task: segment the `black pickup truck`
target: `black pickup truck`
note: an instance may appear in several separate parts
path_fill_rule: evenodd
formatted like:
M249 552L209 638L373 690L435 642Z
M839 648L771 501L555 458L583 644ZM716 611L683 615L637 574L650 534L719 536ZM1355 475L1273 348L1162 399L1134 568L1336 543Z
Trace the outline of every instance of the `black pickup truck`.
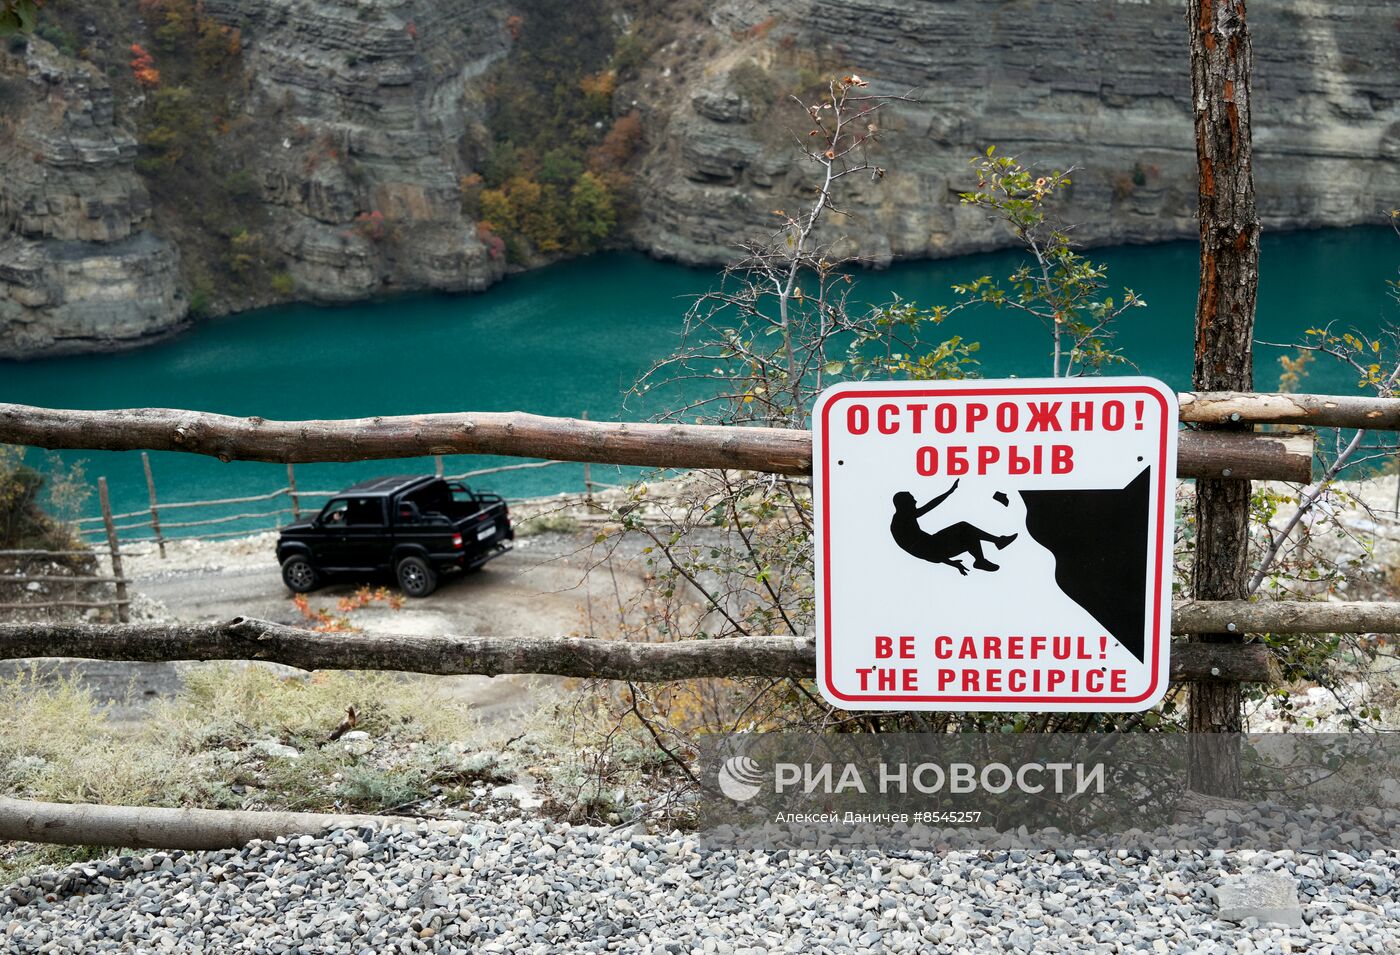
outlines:
M473 492L464 485L429 476L391 476L359 483L332 499L315 518L282 528L276 550L284 582L291 591L304 594L332 576L372 574L392 570L403 592L409 597L425 597L434 591L443 572L474 569L508 550L514 535L505 501L497 495Z

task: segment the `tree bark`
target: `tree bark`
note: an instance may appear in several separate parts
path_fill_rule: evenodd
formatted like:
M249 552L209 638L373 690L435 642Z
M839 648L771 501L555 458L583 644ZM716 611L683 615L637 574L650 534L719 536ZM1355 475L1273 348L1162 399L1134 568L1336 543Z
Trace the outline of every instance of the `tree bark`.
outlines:
M348 461L470 453L541 457L560 460L670 468L730 468L797 475L811 473L813 436L809 431L765 428L601 422L513 413L459 413L344 420L273 421L170 409L83 411L0 404L0 442L53 449L186 451L231 460L305 462ZM1312 458L1311 436L1267 434L1212 434L1186 432L1180 435L1178 469L1180 476L1308 482Z
M275 421L172 409L134 409L80 412L0 403L0 442L56 449L165 450L204 454L224 460L291 462L351 461L458 454L491 454L655 467L747 469L797 475L810 473L812 450L811 433L786 429L592 421L541 416L517 412L432 414L340 420Z
M1252 50L1243 0L1188 0L1187 8L1198 175L1200 266L1193 385L1199 391L1252 390L1252 345L1258 275L1260 225L1256 210L1252 163L1251 102ZM1197 546L1195 561L1195 597L1205 600L1231 600L1246 596L1249 484L1243 481L1200 480L1196 492ZM1188 727L1192 733L1236 734L1242 729L1240 685L1223 682L1195 685L1190 693ZM1240 791L1239 764L1221 753L1192 754L1192 789L1207 794L1234 798ZM1243 639L1238 633L1200 633L1193 638L1203 643L1231 643Z
M1174 603L1172 633L1224 632L1236 636L1251 634L1362 633L1400 633L1400 602L1201 601L1191 600Z
M636 643L585 638L396 635L385 633L321 633L254 619L238 618L222 623L100 625L58 622L0 624L0 660L60 657L142 662L203 661L257 661L277 663L305 670L380 670L442 675L536 674L640 682L662 682L719 677L813 678L815 674L815 641L807 637L759 636L664 643ZM1234 679L1249 682L1271 682L1274 674L1268 649L1261 644L1224 647L1178 643L1173 646L1170 678L1175 681ZM1267 604L1190 605L1193 612L1250 624L1250 612ZM1306 604L1291 619L1300 630L1309 622L1304 607L1363 606ZM1400 632L1400 605L1387 604L1389 625Z
M642 682L659 682L715 677L759 676L811 678L815 669L815 641L805 637L760 636L664 643L644 643L568 637L421 636L386 633L316 632L251 618L237 618L223 623L101 625L55 622L0 624L0 658L65 657L131 661L236 660L273 662L306 670L380 670L442 675L536 674Z
M1221 391L1183 393L1179 395L1180 420L1187 423L1224 425L1235 424L1276 424L1395 431L1400 430L1400 399L1375 397Z

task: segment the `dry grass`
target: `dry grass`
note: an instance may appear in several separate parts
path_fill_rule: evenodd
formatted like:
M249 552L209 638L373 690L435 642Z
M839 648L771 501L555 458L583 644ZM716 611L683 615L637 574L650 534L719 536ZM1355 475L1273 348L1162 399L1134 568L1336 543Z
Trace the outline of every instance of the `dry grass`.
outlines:
M643 727L618 707L615 695L584 687L511 725L482 726L467 702L443 696L433 680L372 673L327 673L288 677L265 667L232 664L191 669L177 698L157 704L135 729L111 723L102 705L77 681L34 670L0 682L0 710L6 726L0 737L0 793L36 800L217 808L414 814L483 809L492 786L521 779L536 781L547 811L566 819L609 824L629 820L675 785L675 773ZM0 848L0 886L30 870L106 855L110 850L13 845ZM327 742L352 704L368 740ZM281 745L295 748L297 756L279 755Z
M0 709L6 728L0 739L0 792L17 797L51 801L220 808L376 812L490 775L464 770L462 748L448 745L474 733L476 724L466 704L442 698L427 680L404 680L380 674L340 673L287 679L264 667L231 665L194 670L178 698L157 705L149 718L133 731L112 724L98 701L80 683L32 670L0 683ZM0 855L0 883L35 867L89 857L89 851L48 847L13 848ZM371 737L353 746L326 742L353 703L359 715L357 726ZM296 759L267 754L268 744L290 745L300 754Z

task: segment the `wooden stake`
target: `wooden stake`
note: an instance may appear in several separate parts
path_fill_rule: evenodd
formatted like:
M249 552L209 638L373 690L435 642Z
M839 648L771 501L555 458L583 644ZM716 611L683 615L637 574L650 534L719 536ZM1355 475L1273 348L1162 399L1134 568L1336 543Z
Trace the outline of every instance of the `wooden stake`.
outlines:
M112 576L118 579L114 586L116 600L115 604L118 620L122 623L129 623L129 600L125 581L119 542L112 515L107 482L105 476L98 479L100 505L109 546L112 569Z
M142 460L148 491L150 504L151 524L154 537L158 545L160 557L165 560L166 556L165 541L162 534L157 503L157 495L148 453L142 451Z
M293 463L288 462L287 466L288 486L290 497L293 519L300 520L300 506Z
M441 478L445 475L444 460L442 455L434 455L435 467L435 476Z

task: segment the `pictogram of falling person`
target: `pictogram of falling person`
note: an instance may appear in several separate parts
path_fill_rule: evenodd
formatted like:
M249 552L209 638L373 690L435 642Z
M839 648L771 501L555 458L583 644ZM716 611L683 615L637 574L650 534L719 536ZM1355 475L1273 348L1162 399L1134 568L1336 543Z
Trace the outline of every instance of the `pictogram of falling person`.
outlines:
M990 534L967 522L961 521L932 533L924 531L919 525L919 519L947 499L958 487L960 482L956 480L948 490L920 507L912 493L903 490L892 496L895 512L890 525L890 533L897 545L908 554L931 563L950 565L965 577L969 572L959 557L966 553L973 558L972 568L988 572L998 571L999 565L987 559L982 544L988 543L1001 550L1018 538L1016 534L1000 536Z

